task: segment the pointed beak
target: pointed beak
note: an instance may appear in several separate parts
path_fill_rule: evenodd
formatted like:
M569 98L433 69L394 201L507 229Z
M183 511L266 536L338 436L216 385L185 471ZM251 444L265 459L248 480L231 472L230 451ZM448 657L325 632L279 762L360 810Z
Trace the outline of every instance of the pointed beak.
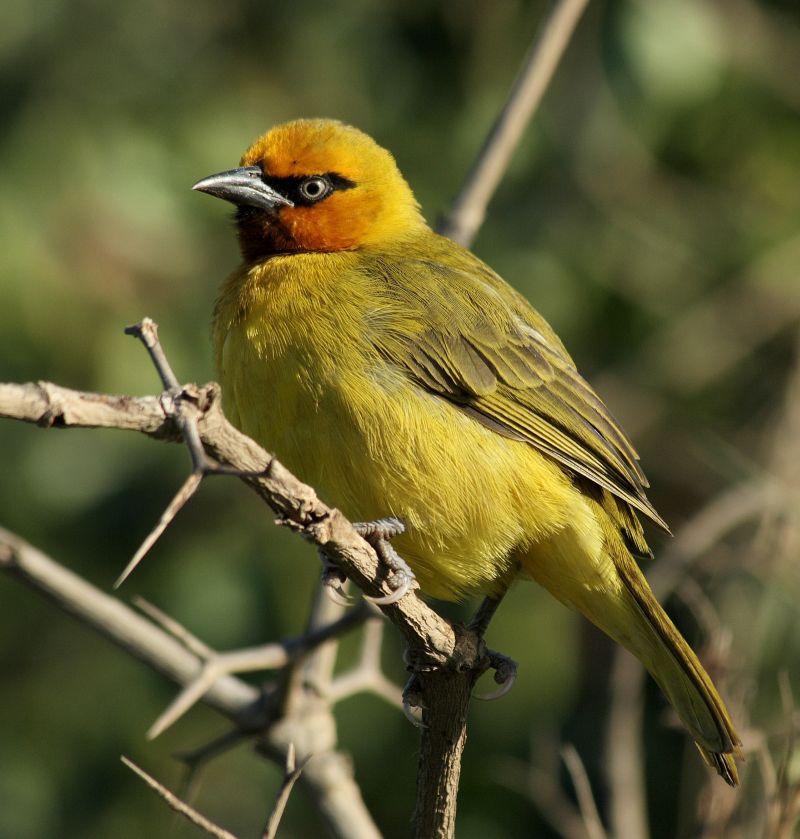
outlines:
M238 206L251 206L274 213L284 206L294 207L294 203L265 183L262 170L258 165L234 169L214 174L200 180L193 185L192 189L226 200Z

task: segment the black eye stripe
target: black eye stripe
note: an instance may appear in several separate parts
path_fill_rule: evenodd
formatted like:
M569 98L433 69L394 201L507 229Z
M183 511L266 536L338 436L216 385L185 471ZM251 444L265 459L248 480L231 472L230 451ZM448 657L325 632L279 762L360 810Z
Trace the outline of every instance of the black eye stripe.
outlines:
M331 172L326 174L326 176L330 182L334 190L348 190L356 187L356 183L349 179L336 173Z
M309 206L325 199L327 195L320 199L310 200L300 191L300 186L310 178L319 178L327 182L330 188L329 194L335 191L340 191L355 188L357 184L353 181L337 173L331 172L322 174L311 174L303 176L288 176L284 177L264 176L265 183L289 199L297 206Z

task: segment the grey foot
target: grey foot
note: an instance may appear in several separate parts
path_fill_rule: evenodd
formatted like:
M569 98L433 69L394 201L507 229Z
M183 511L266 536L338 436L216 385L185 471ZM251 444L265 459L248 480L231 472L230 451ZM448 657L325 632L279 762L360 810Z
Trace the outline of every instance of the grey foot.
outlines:
M398 518L385 518L370 522L353 523L354 528L375 550L379 558L389 572L387 582L392 589L390 594L379 597L364 597L369 601L378 606L388 605L397 602L416 586L415 575L407 563L397 553L391 545L389 540L405 531L405 525Z

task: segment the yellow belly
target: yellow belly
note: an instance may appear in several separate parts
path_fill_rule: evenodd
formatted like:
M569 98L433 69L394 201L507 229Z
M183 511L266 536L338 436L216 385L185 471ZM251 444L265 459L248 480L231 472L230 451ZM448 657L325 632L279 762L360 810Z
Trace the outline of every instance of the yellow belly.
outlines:
M315 487L325 501L340 508L352 520L366 521L388 516L401 518L408 530L393 543L415 572L425 593L449 600L470 592L491 593L516 573L517 555L530 544L550 537L572 522L581 498L559 467L530 447L490 431L441 398L422 390L377 361L371 370L362 367L358 355L328 369L313 370L313 357L299 342L263 351L244 325L232 329L225 340L222 373L225 410L235 424L275 454L298 477Z

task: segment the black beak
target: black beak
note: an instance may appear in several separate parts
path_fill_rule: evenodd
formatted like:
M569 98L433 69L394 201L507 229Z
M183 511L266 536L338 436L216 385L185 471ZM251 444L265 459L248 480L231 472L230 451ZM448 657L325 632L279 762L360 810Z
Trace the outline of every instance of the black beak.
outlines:
M230 202L238 206L244 205L258 208L273 213L284 206L294 207L294 203L265 183L262 170L257 166L250 166L217 173L202 179L193 185L192 189L203 192Z

